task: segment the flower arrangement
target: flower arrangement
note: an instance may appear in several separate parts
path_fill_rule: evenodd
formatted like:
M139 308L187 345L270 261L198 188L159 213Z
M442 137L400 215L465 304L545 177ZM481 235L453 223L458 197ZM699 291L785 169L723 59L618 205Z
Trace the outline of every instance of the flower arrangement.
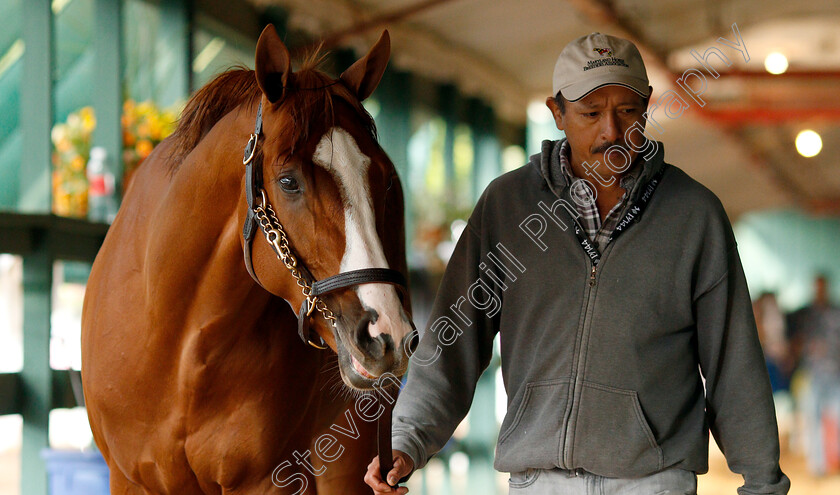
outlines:
M131 100L125 100L123 107L122 121L123 137L123 163L124 167L123 184L123 192L128 185L133 175L144 159L150 155L154 147L158 144L175 130L178 115L174 109L160 110L151 101L136 103Z
M81 218L86 217L88 210L88 190L89 186L86 169L90 154L92 135L96 125L96 119L92 107L84 107L69 115L66 122L55 125L52 131L52 140L54 148L52 157L53 167L52 183L53 193L53 212L58 215ZM134 173L145 158L149 156L155 146L173 132L177 121L177 113L175 109L160 110L151 102L136 103L131 100L126 100L123 105L122 123L124 172L122 182L124 191Z
M85 107L69 115L65 123L54 125L51 134L54 150L52 155L53 171L52 175L53 211L57 215L81 218L86 216L88 209L88 182L86 174L86 165L90 152L92 133L96 125L95 116L91 107Z

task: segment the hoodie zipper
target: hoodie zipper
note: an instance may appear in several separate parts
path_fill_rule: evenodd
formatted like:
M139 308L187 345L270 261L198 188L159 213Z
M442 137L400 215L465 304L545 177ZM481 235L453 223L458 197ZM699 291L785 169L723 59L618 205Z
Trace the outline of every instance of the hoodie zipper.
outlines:
M562 463L566 469L574 469L573 454L574 432L578 414L583 377L583 368L585 364L586 349L588 344L590 325L591 307L593 300L593 293L595 289L597 272L597 265L593 264L589 272L590 276L587 284L583 319L582 317L577 346L577 353L574 360L574 366L570 394L571 406L568 411L568 416L565 420L565 432L562 450Z
M586 243L582 241L583 250L589 259L590 265L589 277L584 306L584 314L578 329L577 354L573 364L570 397L571 402L564 417L565 431L563 440L562 451L558 453L560 467L566 469L573 469L573 453L574 434L579 410L583 378L583 370L590 332L590 320L593 302L593 293L596 289L597 279L597 267L606 260L607 256L618 236L614 233L607 245L602 255L595 260L588 251ZM630 220L637 222L663 176L665 171L664 167L649 180L645 186L641 197L632 202L628 200L618 217L627 221L627 213L631 207L638 206L641 198L641 209ZM585 232L576 218L572 218L577 228L577 234Z
M566 469L572 469L574 432L580 401L579 397L582 386L583 375L582 371L585 361L585 350L589 336L590 319L593 294L597 281L597 265L590 260L590 267L584 307L584 314L578 331L577 354L574 361L574 367L570 393L571 403L565 419L565 428L564 441L561 447L562 451L560 455L561 463ZM598 264L604 261L606 252L601 256Z
M580 397L582 392L583 372L590 333L593 299L593 293L596 289L597 281L598 266L602 266L613 246L615 239L606 246L604 251L598 259L596 264L593 259L589 258L590 264L589 276L584 307L585 311L579 329L579 338L577 344L577 353L574 363L573 376L570 394L572 403L565 421L565 432L561 460L566 469L573 469L573 454L574 435L580 404ZM631 206L629 201L622 210L620 215L622 219ZM577 223L578 227L583 231L581 225Z
M570 396L572 402L565 419L565 433L561 456L561 467L569 470L573 469L575 432L582 392L583 372L586 361L588 345L591 333L591 319L594 303L594 294L597 289L597 283L598 267L604 264L616 240L612 241L605 248L604 252L600 256L596 263L589 257L590 266L584 306L584 314L579 329L579 335L577 345L577 353L574 360ZM628 203L622 211L622 216L630 206Z

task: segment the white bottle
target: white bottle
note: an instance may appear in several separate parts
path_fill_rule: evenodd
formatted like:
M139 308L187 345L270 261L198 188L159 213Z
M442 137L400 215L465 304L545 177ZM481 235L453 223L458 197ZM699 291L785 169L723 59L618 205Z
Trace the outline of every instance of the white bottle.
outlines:
M115 186L115 178L107 166L107 152L105 148L97 146L90 149L90 157L87 167L87 174L89 186L88 193L88 218L93 221L103 222L112 220L113 214L113 197Z

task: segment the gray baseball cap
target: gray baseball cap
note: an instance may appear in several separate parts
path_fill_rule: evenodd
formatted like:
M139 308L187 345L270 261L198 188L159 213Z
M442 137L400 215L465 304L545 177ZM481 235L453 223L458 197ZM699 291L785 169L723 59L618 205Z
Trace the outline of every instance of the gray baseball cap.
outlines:
M596 32L579 38L569 43L558 56L553 75L553 96L560 92L567 101L577 101L602 86L616 85L627 87L643 97L649 96L649 82L642 57L635 45L628 40Z

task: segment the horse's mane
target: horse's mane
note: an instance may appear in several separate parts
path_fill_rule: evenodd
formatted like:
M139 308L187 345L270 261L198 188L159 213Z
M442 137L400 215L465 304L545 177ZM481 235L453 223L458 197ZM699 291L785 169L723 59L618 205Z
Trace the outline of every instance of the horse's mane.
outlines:
M293 88L287 91L280 107L290 115L295 125L289 127L289 135L269 137L273 139L283 138L291 154L310 138L310 130L330 128L335 122L335 97L349 106L356 114L362 127L375 139L376 135L375 123L356 96L339 80L335 80L318 69L325 59L326 54L316 51L303 61L300 68L293 75ZM220 119L241 105L254 106L262 95L255 76L255 71L242 67L234 67L218 76L195 93L186 104L172 137L173 143L168 159L173 174L185 158Z

